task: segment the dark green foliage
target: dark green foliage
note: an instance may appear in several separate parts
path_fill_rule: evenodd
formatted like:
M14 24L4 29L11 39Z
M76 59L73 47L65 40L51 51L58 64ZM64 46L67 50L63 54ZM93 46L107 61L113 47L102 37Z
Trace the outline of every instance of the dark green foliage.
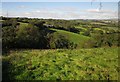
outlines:
M27 18L17 18L18 22L29 23L29 19Z
M83 35L88 36L90 36L90 30L89 32L88 30L84 32Z
M3 49L8 49L14 47L15 47L16 37L15 39L16 35L15 28L11 27L13 26L10 26L2 28L2 45Z
M39 27L34 26L30 24L26 25L28 26L24 26L16 28L15 28L11 26L2 28L2 34L3 32L2 36L3 46L4 49L19 48L47 48L47 38L45 38L45 32L43 30L39 30Z
M95 39L96 43L96 47L109 46L109 47L114 46L118 46L119 45L118 40L119 42L118 33L114 33L112 34L96 34L92 37Z
M17 29L16 36L18 47L23 48L23 47L26 48L37 48L39 45L40 40L41 36L39 32L39 28L34 26L30 24L26 27L22 27Z
M16 19L12 18L14 19L8 19L2 22L2 25L3 27L8 26L16 27L18 24L19 26L19 24Z
M72 49L77 47L77 45L72 42L71 42L67 39L68 38L64 36L59 34L53 34L48 36L49 42L49 47L52 49L60 48L59 49L61 48L66 49Z
M78 35L80 31L78 31L80 30L74 27L71 27L67 29L71 32L78 33Z
M69 42L69 44L68 48L71 49L76 49L77 48L77 44L73 43L74 42Z
M37 20L33 20L29 22L29 23L38 27L43 28L44 26L42 25L46 22Z
M74 21L62 20L57 20L50 19L46 20L43 21L45 21L47 25L52 25L53 27L51 28L61 29L59 30L64 30L76 33L79 33L79 29L75 28L74 26L78 24L78 23Z
M64 36L59 35L57 41L55 42L56 46L56 48L68 48L68 45L69 41L68 40L64 38Z
M105 23L104 21L84 20L61 20L47 19L43 19L19 18L8 18L2 17L3 19L1 20L3 29L2 27L3 34L2 32L3 42L3 48L25 48L30 48L49 49L53 49L60 48L73 49L77 47L78 48L85 48L102 47L106 47L118 46L120 45L118 41L119 41L118 37L119 33L119 30L114 30L117 28L112 27L105 27L105 25L108 26L109 23ZM79 39L78 40L76 36L82 37L84 38ZM117 23L111 22L112 24L110 25L114 25ZM87 39L84 41L85 38L89 38L90 40ZM102 29L101 25L104 26ZM76 25L79 25L77 28ZM70 34L73 34L72 37ZM67 31L69 31L69 34L68 33ZM64 32L61 31L65 30L64 31ZM52 30L53 29L55 30ZM57 34L58 33L60 34Z

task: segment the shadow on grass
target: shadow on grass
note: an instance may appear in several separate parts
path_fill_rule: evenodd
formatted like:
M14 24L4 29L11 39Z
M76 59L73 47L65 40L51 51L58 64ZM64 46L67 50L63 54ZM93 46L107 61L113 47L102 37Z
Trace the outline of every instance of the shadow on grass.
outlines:
M10 50L8 49L2 49L2 56L7 56L9 54Z
M14 76L10 76L10 71L11 73L10 68L12 65L10 62L10 60L6 58L4 59L3 57L2 62L2 81L8 81L12 79L13 77ZM3 50L2 53L3 56L7 56L9 54L9 50L7 49L8 50Z
M3 81L10 80L9 73L9 66L10 64L8 60L2 60L2 79Z

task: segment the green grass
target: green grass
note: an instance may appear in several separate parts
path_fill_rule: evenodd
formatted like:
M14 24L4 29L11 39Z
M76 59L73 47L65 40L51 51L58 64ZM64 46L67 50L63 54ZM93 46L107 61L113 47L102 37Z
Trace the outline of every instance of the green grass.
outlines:
M75 28L79 28L83 31L86 31L87 29L88 28L83 28L82 25L77 25L79 26L75 26Z
M99 30L103 32L103 33L107 32L101 28L94 28L93 27L94 31L99 31Z
M103 28L107 28L111 30L111 29L116 31L120 28L116 27L109 27L105 26L107 27L101 27Z
M109 80L107 79L113 80L117 80L118 78L118 56L118 48L98 48L96 49L85 49L67 50L62 50L58 49L54 50L11 50L9 54L8 55L10 56L4 56L3 59L3 66L8 66L6 62L10 61L9 62L9 70L6 70L9 71L7 75L8 75L8 78L20 80L59 80L91 80ZM3 72L3 76L5 76L6 71L4 71Z
M84 43L90 39L92 38L90 37L89 37L79 34L67 31L55 29L51 29L57 32L54 33L59 34L66 36L69 40L70 41L75 43L79 45L83 45L83 43Z
M107 25L107 24L99 22L91 22L91 24L103 25Z
M28 25L28 23L26 23L18 22L20 23L20 27L23 27Z

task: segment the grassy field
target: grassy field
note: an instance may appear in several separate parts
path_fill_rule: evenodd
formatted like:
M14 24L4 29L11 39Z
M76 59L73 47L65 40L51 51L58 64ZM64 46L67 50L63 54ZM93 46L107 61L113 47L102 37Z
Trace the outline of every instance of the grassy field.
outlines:
M54 32L57 34L55 35L60 34L64 36L68 36L67 37L69 40L70 41L75 43L79 45L77 46L82 45L83 45L83 43L91 39L91 37L85 36L80 34L74 33L67 31L55 29L51 29L57 32Z
M118 55L118 48L114 48L114 47L112 48L104 48L88 49L84 49L66 50L59 50L61 49L51 50L12 50L9 52L11 53L5 54L9 56L3 56L3 69L4 67L3 74L3 79L7 77L10 79L25 80L91 80L106 80L110 79L111 80L117 80L118 78ZM7 69L8 68L10 69Z
M102 28L106 28L111 29L115 31L116 31L120 28L116 27L100 27Z
M88 29L84 27L81 26L83 25L77 25L79 26L75 26L75 28L78 28L82 30L82 31L86 31Z
M28 25L28 23L17 22L20 23L20 27L23 27Z

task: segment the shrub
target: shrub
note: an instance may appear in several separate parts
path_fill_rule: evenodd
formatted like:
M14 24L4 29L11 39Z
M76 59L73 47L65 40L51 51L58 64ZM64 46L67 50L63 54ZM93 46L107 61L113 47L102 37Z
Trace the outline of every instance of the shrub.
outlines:
M69 41L65 36L55 33L50 35L49 36L49 47L53 49L55 49L60 48L58 49L62 48L67 49L72 49L77 47L77 45L72 42Z

